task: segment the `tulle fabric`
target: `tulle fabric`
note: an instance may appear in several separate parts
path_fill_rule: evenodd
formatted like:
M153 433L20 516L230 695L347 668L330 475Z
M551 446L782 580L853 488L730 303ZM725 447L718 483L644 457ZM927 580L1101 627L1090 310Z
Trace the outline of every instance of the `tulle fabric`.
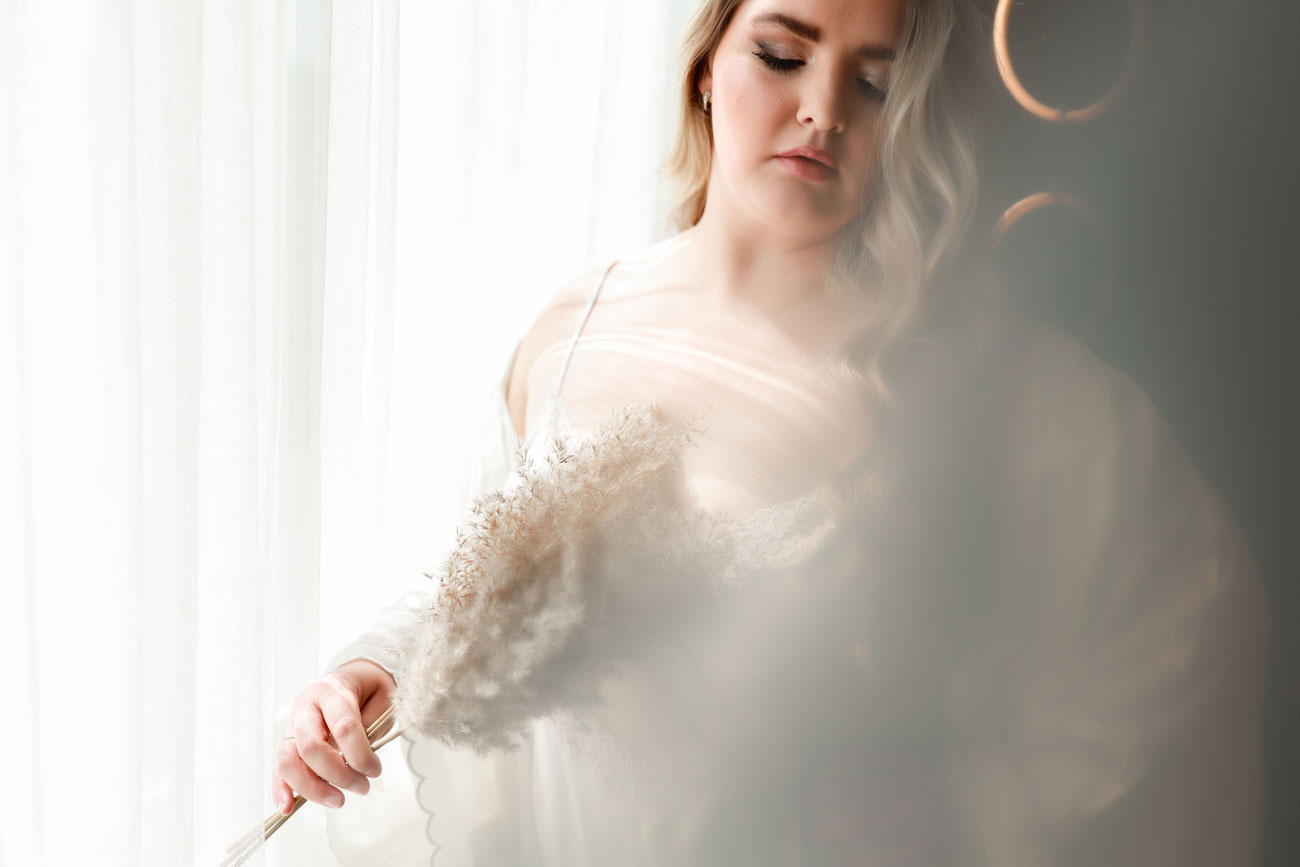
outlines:
M1256 859L1262 792L1260 710L1269 615L1249 548L1222 502L1187 459L1141 389L1070 337L1043 326L1032 326L1004 384L998 435L1012 461L986 498L996 535L988 544L989 584L977 611L966 612L962 652L950 661L926 659L906 618L943 600L915 600L861 563L793 558L783 580L750 589L696 623L674 626L664 643L611 687L608 705L598 712L539 719L523 749L483 758L427 741L402 743L411 774L329 816L331 846L345 864L519 865L894 864L908 848L967 864L1240 865ZM477 453L465 469L466 496L508 485L515 437L505 402L505 377L490 397ZM432 597L414 593L383 612L376 626L335 659L369 658L389 669ZM540 410L526 447L540 456L551 434L574 435L563 401ZM874 643L852 643L855 611L874 603L891 606ZM939 685L920 699L906 688L913 676ZM762 516L809 507L805 497ZM855 529L870 549L871 527ZM605 343L611 365L618 344Z

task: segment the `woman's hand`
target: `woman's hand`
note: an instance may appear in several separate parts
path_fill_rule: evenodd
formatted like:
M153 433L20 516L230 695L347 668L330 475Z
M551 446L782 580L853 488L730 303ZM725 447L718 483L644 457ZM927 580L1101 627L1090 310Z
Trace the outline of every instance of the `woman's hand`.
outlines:
M366 660L356 660L343 665L309 685L293 702L291 735L281 741L272 782L272 795L277 808L285 814L291 812L295 792L310 801L338 808L344 803L343 788L361 795L369 791L369 777L377 777L381 771L381 763L372 750L365 729L388 708L395 681L384 669Z

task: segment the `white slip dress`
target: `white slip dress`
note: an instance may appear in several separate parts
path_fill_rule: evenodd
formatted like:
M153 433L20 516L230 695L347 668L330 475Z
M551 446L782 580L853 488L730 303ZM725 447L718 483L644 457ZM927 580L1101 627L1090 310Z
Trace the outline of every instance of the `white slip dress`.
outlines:
M866 663L853 611L871 604L873 581L860 564L828 569L822 543L834 529L817 492L761 511L747 524L777 575L666 631L663 643L612 683L602 710L537 719L522 749L481 757L428 740L401 739L409 775L387 771L369 794L328 815L331 849L342 864L504 867L905 864L908 852L944 852L948 863L1000 865L1116 863L1225 866L1254 863L1262 806L1261 722L1268 607L1247 545L1222 502L1186 458L1140 388L1073 339L1044 326L1032 330L1005 434L1017 471L989 500L999 526L994 579L959 659L924 709L888 669L909 670L903 647L872 646ZM466 499L510 485L516 446L536 461L560 438L576 437L561 390L570 361L613 263L598 281L552 387L525 440L518 443L504 397L513 358L492 396L476 452L465 469ZM433 589L403 597L331 662L368 658L392 672L433 598Z

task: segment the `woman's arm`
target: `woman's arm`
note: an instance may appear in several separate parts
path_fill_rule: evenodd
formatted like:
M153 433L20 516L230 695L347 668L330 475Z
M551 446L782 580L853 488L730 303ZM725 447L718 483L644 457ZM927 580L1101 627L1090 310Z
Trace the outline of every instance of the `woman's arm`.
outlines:
M344 802L343 788L363 795L369 788L367 777L378 776L380 765L364 736L365 727L387 707L396 682L400 653L418 632L425 612L431 607L436 587L410 592L382 610L372 626L332 657L328 674L309 685L294 701L293 736L282 741L272 782L273 799L283 812L291 810L294 791L314 802L336 807ZM536 358L574 325L582 311L584 276L558 290L517 346L503 376L494 385L482 417L476 449L462 466L460 499L467 504L476 496L506 484L515 448L525 428L530 380Z
M1025 400L1007 423L1010 471L999 507L1001 545L994 571L996 603L952 687L952 708L968 748L954 769L955 789L992 863L1193 865L1220 867L1255 863L1261 814L1261 712L1268 625L1267 601L1249 546L1225 505L1184 453L1146 395L1126 375L1106 366L1070 338L1043 331L1026 372Z
M363 732L388 707L395 684L400 652L417 634L425 611L433 604L435 587L409 592L382 610L371 627L332 657L327 674L307 686L294 700L292 736L280 742L272 784L272 797L281 812L290 812L295 792L313 802L337 808L345 802L344 789L361 795L369 791L368 777L377 776L382 768ZM462 467L462 500L505 483L516 438L503 390L514 374L511 370L495 385L482 420L478 447Z

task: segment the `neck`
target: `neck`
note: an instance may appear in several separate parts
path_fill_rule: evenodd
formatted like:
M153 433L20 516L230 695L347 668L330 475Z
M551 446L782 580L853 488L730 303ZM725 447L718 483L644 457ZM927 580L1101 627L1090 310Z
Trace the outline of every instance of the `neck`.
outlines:
M697 225L683 233L689 244L696 274L701 282L700 302L714 309L744 308L756 313L776 313L794 308L823 305L828 300L822 271L835 254L839 235L817 238L801 238L779 235L723 213L711 201Z

